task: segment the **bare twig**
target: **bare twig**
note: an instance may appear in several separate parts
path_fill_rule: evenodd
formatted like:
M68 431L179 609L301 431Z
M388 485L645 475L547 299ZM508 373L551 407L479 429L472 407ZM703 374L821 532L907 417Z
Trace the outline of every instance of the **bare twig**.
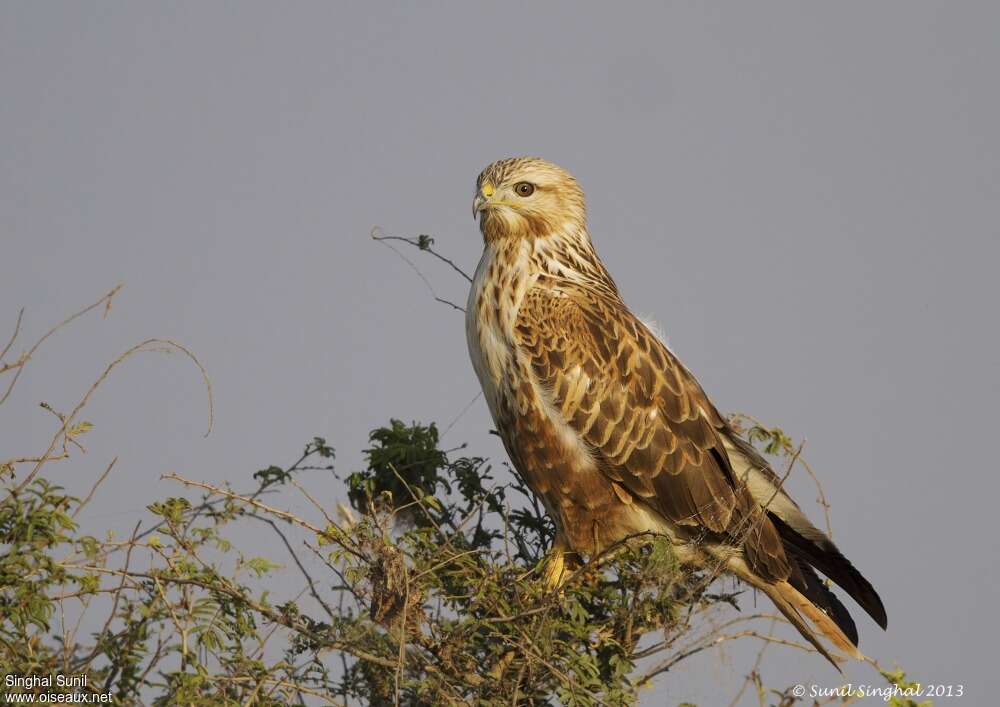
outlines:
M0 373L6 370L2 365L2 361L14 343L19 334L24 312L23 306L19 311L11 338L0 353Z
M358 658L392 669L396 668L396 661L374 654L359 647L356 643L330 639L316 634L311 630L284 617L278 611L255 600L243 593L222 582L214 583L195 578L170 575L158 572L126 571L93 565L79 565L60 563L61 567L128 578L132 581L144 580L153 582L159 585L163 582L180 586L190 586L224 594L243 603L257 613L271 621L278 623L320 642L329 650L342 650Z
M450 423L445 428L441 433L440 438L443 439L448 433L483 394L481 389L462 409Z
M315 599L331 619L336 618L331 608L318 593L314 580L304 566L284 533L272 519L255 516L251 516L265 523L271 527L279 537L302 575L306 581L310 595Z
M397 240L405 242L430 253L436 257L446 262L470 282L472 282L471 278L449 260L431 250L429 246L425 248L421 247L418 241L402 237L392 236L379 236L377 227L371 231L371 238L387 247L397 254L400 258L410 266L423 282L435 301L449 306L458 311L465 312L465 308L451 301L439 296L430 281L414 263L400 251L387 241L392 240Z
M828 501L823 487L817 475L808 462L803 458L799 458L798 462L804 468L816 487L818 496L815 502L822 508L827 535L832 538L832 526L830 513L831 505ZM777 429L767 425L757 418L746 413L738 413L731 416L731 421L737 429L741 429L741 423L745 421L763 430L770 432ZM789 457L793 452L793 448L783 444L782 449L783 454Z
M76 518L82 510L92 499L99 487L108 476L119 459L116 455L112 460L101 475L94 484L87 495L74 511L71 517Z
M421 250L429 253L443 262L447 264L457 273L467 280L471 285L473 278L460 268L451 260L443 256L434 250L431 246L433 239L428 236L422 236L418 239L409 238L398 236L387 236L377 235L381 232L376 226L371 233L371 237L377 241L385 241L392 240L405 242Z
M161 479L176 481L184 485L203 489L215 494L239 501L294 524L298 525L320 536L325 535L325 531L289 512L278 509L263 503L251 497L244 496L208 483L193 480L182 477L174 473L161 475Z
M92 396L114 369L133 354L150 351L179 351L191 360L198 368L202 375L208 395L208 426L206 436L211 432L214 416L214 407L211 383L206 370L192 352L185 347L171 340L152 338L139 343L126 351L110 363L88 390L70 414L64 416L56 413L63 422L51 440L48 449L42 454L30 473L13 489L8 492L8 498L21 492L37 475L46 461L52 458L52 454L62 438L64 445L68 435L68 431L80 412L89 402ZM105 301L106 297L85 311ZM67 322L75 318L71 317Z
M17 369L12 379L0 399L0 406L6 401L17 382L27 363L42 344L52 335L75 320L103 304L105 308L105 317L109 310L111 301L124 285L120 283L97 301L72 315L57 324L50 329L24 354L14 363L0 369L0 373L10 369ZM21 320L21 314L19 314L14 335L5 348L3 354L5 355L15 339L20 328Z
M746 690L754 680L754 676L758 676L761 664L766 650L772 645L771 642L763 641L757 654L753 665L750 672L745 678L743 683L740 689L731 702L729 707L735 707L737 706ZM766 635L772 635L777 621L773 619Z
M754 638L764 641L769 644L782 645L794 648L807 653L815 653L815 648L798 642L783 639L753 630L745 630L730 634L723 634L712 636L704 641L671 656L647 671L636 680L636 684L642 685L647 683L658 675L667 672L678 663L687 658L714 647L721 645L726 642L743 638Z
M135 540L142 522L138 521L133 530L124 561L123 570L118 586L114 590L114 599L108 617L99 633L92 650L84 660L78 664L76 669L80 670L90 665L100 651L101 639L108 634L111 625L117 612L121 596L125 588L131 561L132 552L136 544Z

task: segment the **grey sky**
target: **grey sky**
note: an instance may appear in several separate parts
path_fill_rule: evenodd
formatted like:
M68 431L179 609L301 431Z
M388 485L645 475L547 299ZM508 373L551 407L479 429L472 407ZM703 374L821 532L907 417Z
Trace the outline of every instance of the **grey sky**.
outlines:
M315 433L329 437L343 471L357 465L368 430L390 417L450 422L479 389L467 357L461 315L433 302L405 263L367 238L373 224L398 235L432 234L440 248L471 272L482 244L469 212L475 176L486 163L503 156L537 153L570 169L586 189L594 242L635 310L655 319L722 410L744 410L800 436L833 504L834 538L883 594L890 615L887 635L859 615L863 651L933 683L966 683L966 704L988 704L1000 685L994 665L1000 554L986 524L996 518L996 397L1000 389L997 322L1000 203L1000 4L984 2L702 3L502 3L170 3L3 3L0 7L0 332L8 332L19 305L27 306L26 339L122 280L126 285L109 320L80 322L41 353L0 415L2 451L27 452L51 434L50 418L33 404L71 405L112 356L147 336L175 337L198 353L214 379L216 432L204 440L204 398L197 374L180 358L145 357L129 362L99 394L86 417L95 423L86 460L65 468L67 486L82 489L118 453L114 484L85 520L93 527L124 528L152 498L177 491L158 477L168 470L213 480L244 479L251 470L288 459ZM749 646L687 663L645 701L715 704L732 695L753 653ZM445 438L504 460L480 400ZM838 683L823 662L773 650L771 680ZM467 286L443 267L419 260L443 296L464 302ZM805 478L790 483L807 506L815 495ZM873 682L869 670L849 671L855 682Z

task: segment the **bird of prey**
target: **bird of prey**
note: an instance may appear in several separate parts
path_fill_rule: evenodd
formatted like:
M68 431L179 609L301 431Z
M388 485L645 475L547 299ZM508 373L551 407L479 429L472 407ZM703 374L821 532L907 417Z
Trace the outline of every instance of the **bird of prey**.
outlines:
M836 667L837 663L818 638L823 634L840 652L861 659L853 618L816 570L843 588L883 629L888 624L884 605L873 587L783 489L781 479L716 409L692 374L628 307L596 252L587 227L583 192L569 172L541 158L523 157L496 161L479 174L473 207L485 244L468 300L466 326L470 356L501 439L517 471L543 503L557 530L544 575L554 587L561 583L570 564L636 535L653 533L669 539L680 562L695 568L721 568L765 593L795 628Z

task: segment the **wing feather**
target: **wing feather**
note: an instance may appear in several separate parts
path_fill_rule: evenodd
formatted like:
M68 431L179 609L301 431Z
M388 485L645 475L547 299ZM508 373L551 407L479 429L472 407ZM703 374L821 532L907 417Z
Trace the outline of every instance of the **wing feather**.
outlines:
M769 579L786 579L792 572L777 530L733 473L719 432L725 424L694 380L663 344L618 300L582 290L535 287L526 294L515 325L520 350L527 356L529 366L552 398L553 407L593 451L598 467L609 477L675 523L702 528L720 541L743 547L753 569Z

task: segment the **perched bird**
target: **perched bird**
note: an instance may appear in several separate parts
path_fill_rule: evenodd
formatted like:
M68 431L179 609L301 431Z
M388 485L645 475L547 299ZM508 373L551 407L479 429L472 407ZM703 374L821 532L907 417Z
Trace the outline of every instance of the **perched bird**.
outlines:
M557 587L570 564L635 535L653 533L668 537L680 562L695 568L722 568L766 594L802 635L836 666L835 660L819 640L820 633L846 654L860 659L856 626L846 608L817 574L817 570L844 589L883 629L888 624L885 609L876 591L827 536L810 522L764 459L727 423L692 375L658 337L630 311L595 250L587 228L584 195L576 180L562 168L536 157L497 160L479 174L473 208L485 243L465 312L470 356L498 431L515 468L542 501L557 530L546 565L546 580Z

